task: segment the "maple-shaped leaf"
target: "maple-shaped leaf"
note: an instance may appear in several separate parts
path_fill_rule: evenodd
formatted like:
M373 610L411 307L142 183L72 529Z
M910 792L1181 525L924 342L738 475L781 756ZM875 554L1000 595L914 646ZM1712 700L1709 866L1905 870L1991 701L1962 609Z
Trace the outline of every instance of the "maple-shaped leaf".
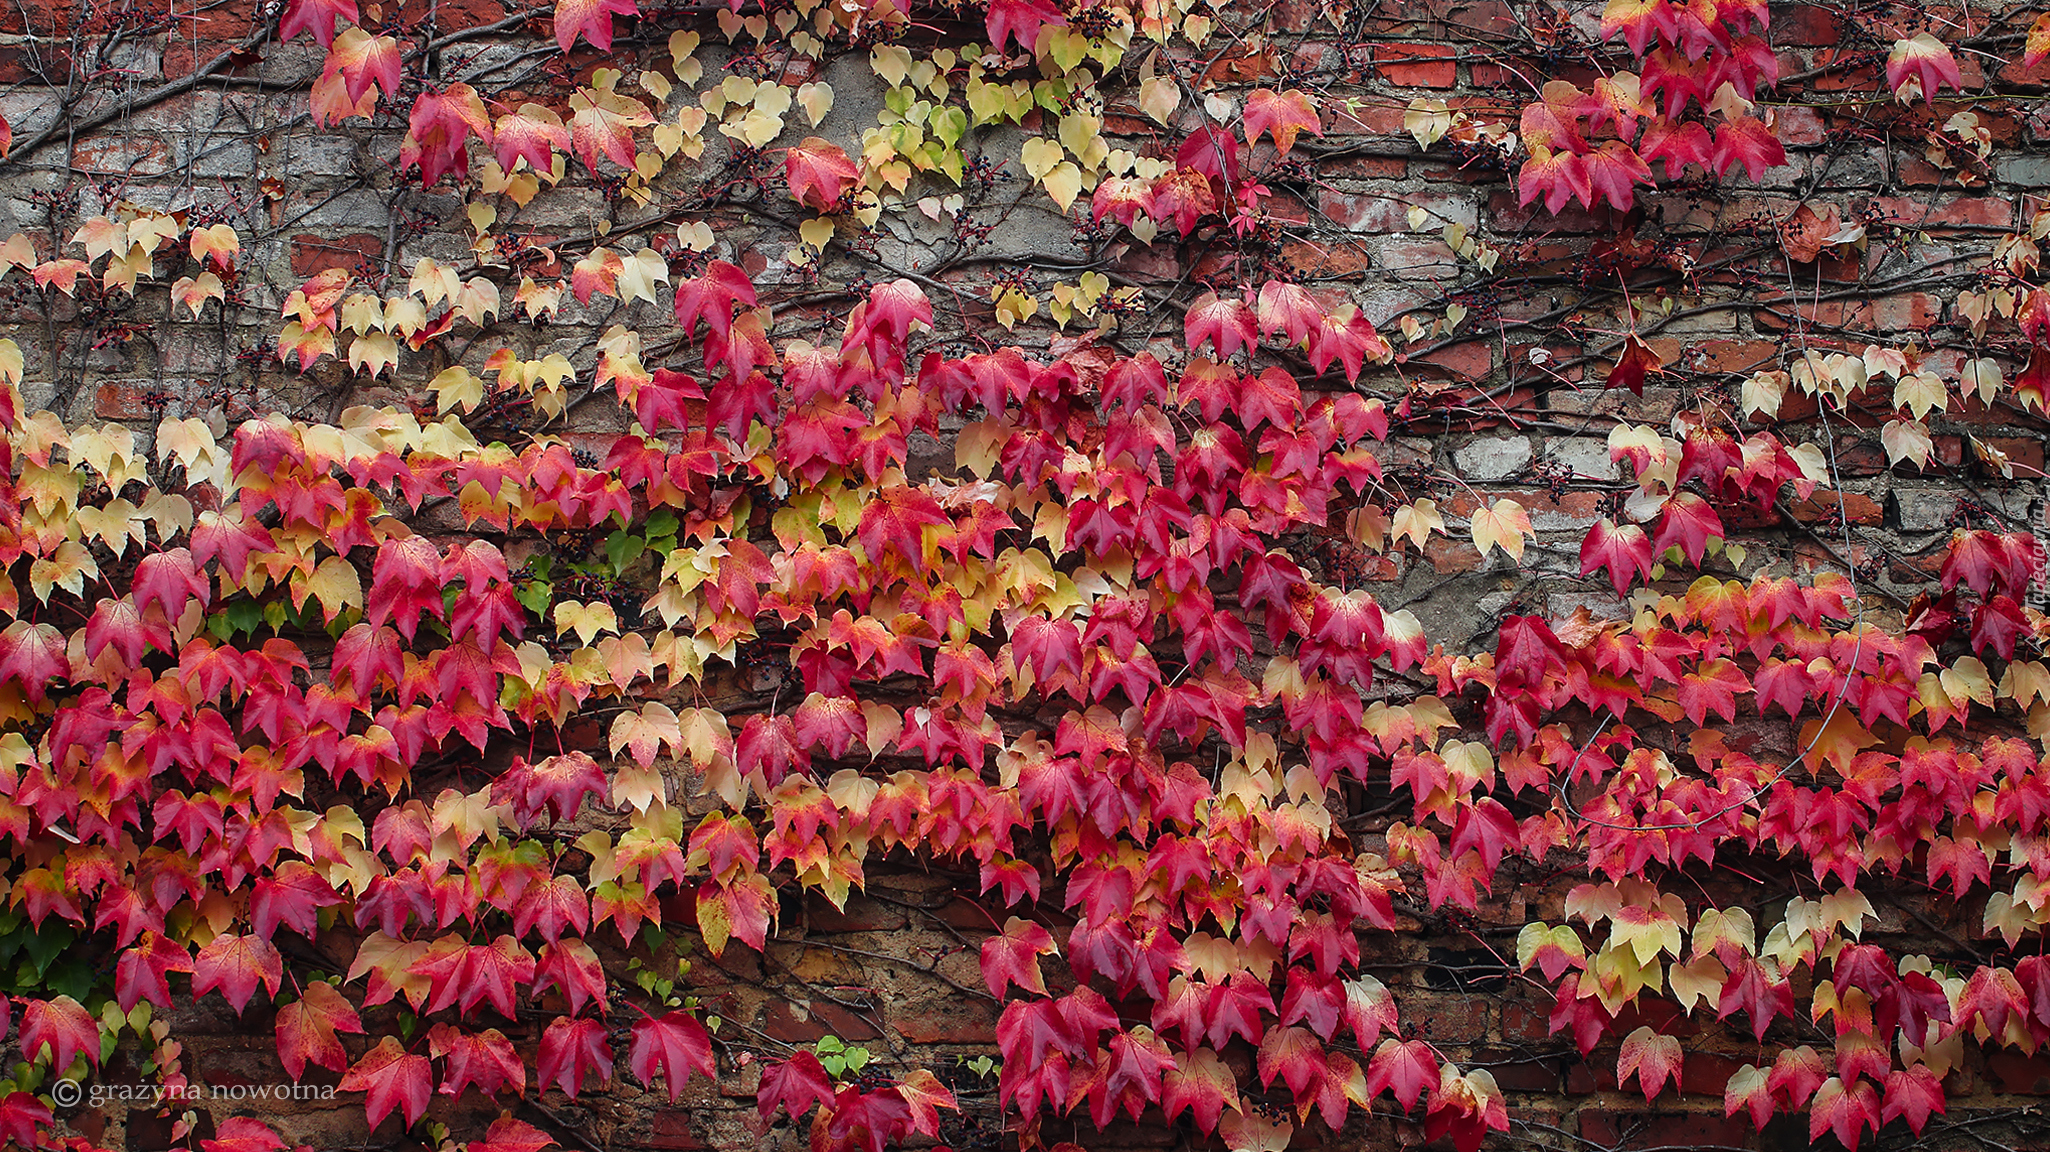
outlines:
M1193 353L1206 341L1212 344L1218 359L1225 359L1241 348L1258 343L1255 313L1238 297L1220 297L1216 292L1207 292L1191 305L1185 316L1185 334L1187 346Z
M537 1152L557 1144L556 1140L532 1125L511 1117L502 1116L491 1123L483 1140L471 1142L465 1146L466 1152Z
M467 139L473 134L489 145L493 139L490 119L480 96L467 84L456 82L439 91L427 90L418 95L410 114L408 133L402 142L399 157L401 171L417 165L421 168L423 188L433 186L445 173L453 172L458 182L468 178Z
M1037 957L1055 951L1055 943L1051 934L1042 926L1013 916L1006 923L1003 932L984 941L981 947L981 968L992 995L1000 999L1013 984L1029 992L1045 996L1046 990Z
M211 583L198 568L190 551L182 547L158 552L144 557L137 566L132 586L132 594L138 611L147 613L153 605L161 608L168 620L177 621L183 614L187 605L196 599L202 608L210 601Z
M0 1139L5 1139L22 1148L35 1148L48 1146L39 1136L38 1129L52 1124L54 1117L49 1105L28 1092L13 1091L0 1101Z
M843 149L823 138L812 136L787 149L785 159L786 179L793 199L821 213L833 213L844 196L859 181L859 170Z
M1886 62L1887 85L1900 99L1907 100L1916 92L1931 104L1939 88L1946 85L1962 92L1962 75L1951 49L1927 31L1895 42ZM1905 90L1911 81L1917 86L1912 92Z
M1313 101L1309 95L1296 89L1288 89L1278 93L1266 88L1258 88L1248 95L1243 117L1247 146L1252 146L1262 133L1271 133L1278 152L1285 154L1291 149L1299 130L1321 137L1323 132Z
M1647 125L1637 147L1638 156L1648 165L1664 161L1667 179L1678 180L1689 163L1705 168L1710 167L1713 141L1708 128L1696 120L1674 121L1662 117L1654 120Z
M674 1010L660 1017L647 1016L633 1024L629 1068L643 1084L652 1087L655 1073L661 1070L672 1104L678 1099L692 1069L709 1079L717 1079L717 1070L712 1056L710 1035L696 1018L683 1010Z
M557 0L553 21L556 40L562 52L569 53L579 33L600 53L609 52L613 38L613 16L639 16L639 10L634 0Z
M1547 211L1557 215L1571 199L1591 206L1594 196L1585 156L1569 151L1556 151L1539 145L1519 170L1517 181L1519 192L1519 206L1526 206L1542 195Z
M195 998L217 988L239 1014L246 1005L260 982L274 996L283 983L282 958L276 947L267 940L254 935L223 933L216 936L200 949L194 960L192 993Z
M831 1104L835 1094L833 1082L816 1055L808 1050L800 1049L786 1060L763 1063L757 1094L757 1107L762 1121L766 1124L778 1108L785 1109L793 1119L801 1118L816 1104Z
M1045 0L987 0L986 28L992 48L1001 54L1007 40L1014 40L1022 51L1029 54L1036 51L1038 38L1043 30L1067 25L1067 20L1060 7Z
M370 1126L374 1128L395 1109L400 1110L406 1126L410 1128L425 1111L433 1093L433 1076L429 1057L408 1053L398 1037L386 1036L350 1068L340 1081L339 1090L366 1093L365 1108Z
M279 21L278 38L282 41L291 39L302 31L311 31L324 48L334 44L338 19L345 18L353 22L360 22L360 17L356 0L288 0Z
M1311 1095L1322 1080L1326 1070L1324 1048L1313 1032L1299 1027L1270 1027L1261 1039L1256 1055L1256 1067L1263 1086L1270 1086L1278 1075L1299 1100Z
M612 1051L608 1039L608 1031L602 1022L585 1018L557 1017L544 1030L539 1049L538 1083L541 1088L556 1087L573 1099L579 1094L588 1075L595 1073L600 1081L609 1080L613 1073Z
M1257 315L1261 332L1270 336L1286 332L1291 344L1302 344L1322 323L1324 310L1311 294L1300 285L1271 279L1263 285L1258 296Z
M374 87L386 97L397 94L401 78L401 52L397 40L390 36L372 36L360 28L350 27L339 36L330 51L326 67L340 76L349 102L353 105L362 102Z
M571 1013L579 1012L586 1001L595 1002L602 1009L606 1003L607 981L595 951L581 939L565 938L543 945L538 954L533 992L537 996L551 988L560 988L568 1000ZM563 877L573 883L575 877Z
M361 1034L364 1030L357 1012L334 986L321 981L312 981L305 985L300 999L279 1009L276 1017L275 1032L280 1058L287 1072L295 1081L301 1079L306 1065L310 1062L339 1073L348 1067L347 1053L337 1035L343 1032Z
M1621 355L1606 377L1606 386L1610 388L1627 388L1635 395L1642 396L1646 373L1661 371L1661 361L1658 355L1633 332L1627 337Z
M559 115L542 105L529 102L521 104L517 110L500 116L495 123L493 146L495 155L503 169L510 173L522 159L537 173L552 172L554 153L568 151L571 146L570 136Z
M480 1033L470 1033L443 1022L428 1032L430 1057L446 1060L446 1076L437 1090L440 1095L460 1096L468 1086L474 1085L486 1096L495 1096L508 1086L515 1095L523 1093L527 1081L524 1064L506 1037L498 1029L488 1029Z
M282 1152L292 1146L265 1123L252 1117L240 1116L221 1120L214 1139L202 1139L201 1148L206 1152Z
M319 910L341 903L342 899L321 875L303 861L286 861L268 876L261 876L255 881L251 903L251 922L257 936L268 940L280 922L286 925L310 940L316 935Z
M1605 516L1594 524L1583 539L1580 556L1583 576L1606 570L1619 597L1623 596L1638 577L1649 578L1656 562L1651 543L1641 527L1634 525L1619 525Z
M17 619L0 633L0 679L12 679L19 683L32 704L40 705L44 700L48 683L69 675L70 663L66 655L65 635L49 623L31 623Z
M1611 139L1582 158L1582 169L1588 190L1588 206L1592 207L1595 201L1604 199L1617 211L1628 212L1634 201L1634 190L1637 184L1652 185L1655 181L1646 160L1628 145Z
M124 1012L133 1010L137 1004L146 1001L161 1009L168 1010L172 1005L167 976L173 972L189 972L193 970L191 953L186 947L154 931L145 931L134 945L123 950L116 966L116 1001Z
M100 1062L101 1046L99 1024L83 1005L68 995L60 995L49 1000L29 999L24 1007L20 1027L19 1041L23 1056L34 1060L46 1046L50 1049L52 1070L59 1073L69 1068L78 1055L83 1054L90 1065L97 1068Z
M1741 116L1726 121L1717 128L1709 164L1719 177L1741 162L1752 182L1760 181L1766 169L1786 164L1786 150L1769 125L1757 117Z
M1241 1109L1236 1075L1209 1047L1176 1056L1175 1067L1164 1073L1161 1104L1165 1117L1171 1121L1185 1109L1190 1110L1199 1130L1207 1134L1215 1132L1226 1109L1236 1113Z
M1391 1091L1406 1112L1426 1093L1436 1089L1440 1081L1440 1063L1436 1051L1426 1040L1403 1041L1392 1037L1381 1042L1369 1063L1366 1074L1368 1093L1376 1096L1385 1091Z
M1724 529L1721 519L1707 501L1691 492L1682 492L1673 496L1664 507L1652 545L1654 555L1663 554L1667 549L1678 547L1691 564L1699 565L1706 552L1708 539L1724 537Z
M1890 1122L1897 1118L1905 1118L1912 1132L1919 1136L1932 1113L1940 1115L1946 1113L1946 1100L1941 1078L1927 1066L1919 1063L1907 1068L1889 1071L1886 1075L1882 1098L1881 1123Z
M1832 1133L1849 1152L1856 1152L1863 1130L1869 1128L1876 1131L1880 1126L1881 1103L1875 1085L1861 1079L1850 1085L1840 1078L1833 1076L1823 1083L1809 1104L1810 1144L1816 1144L1824 1133Z
M1657 1096L1669 1078L1677 1090L1681 1081L1682 1054L1678 1038L1657 1033L1648 1026L1641 1026L1624 1039L1620 1048L1616 1074L1619 1086L1633 1074L1639 1077L1639 1086L1648 1102Z

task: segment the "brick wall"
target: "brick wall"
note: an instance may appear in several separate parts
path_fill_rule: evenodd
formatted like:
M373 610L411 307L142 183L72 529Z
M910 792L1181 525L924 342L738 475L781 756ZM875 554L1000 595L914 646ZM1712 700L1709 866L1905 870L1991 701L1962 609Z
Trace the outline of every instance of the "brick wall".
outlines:
M1786 366L1794 350L1914 344L1949 378L1968 356L2012 352L2011 324L1979 340L1958 313L1957 293L1984 286L1994 244L2029 223L2050 186L2050 64L2027 70L1962 53L1967 99L1901 107L1878 92L1876 18L1824 5L1775 5L1772 36L1786 84L1777 113L1789 160L1763 177L1670 186L1628 213L1520 208L1505 169L1481 150L1418 145L1404 125L1413 100L1433 98L1480 120L1514 118L1535 76L1587 80L1596 6L1429 2L1351 7L1340 33L1306 3L1275 5L1261 40L1199 62L1222 94L1286 74L1322 93L1327 133L1300 145L1301 169L1273 169L1273 266L1354 296L1404 355L1362 384L1401 408L1386 465L1436 495L1448 520L1469 515L1481 497L1511 495L1529 509L1540 541L1520 567L1452 536L1361 568L1384 605L1411 607L1447 646L1480 644L1504 609L1614 611L1614 596L1578 575L1578 541L1620 485L1605 439L1618 422L1668 427L1676 413L1730 396L1751 371ZM306 41L271 43L274 21L248 9L165 3L138 15L46 0L0 11L0 105L16 144L0 175L0 237L20 230L46 259L115 199L235 225L247 254L232 300L193 319L153 292L129 301L3 283L0 329L26 349L29 406L151 430L159 417L284 411L324 419L353 403L417 400L440 362L408 351L394 376L366 380L332 360L298 375L271 354L279 303L308 275L339 266L373 281L406 273L421 256L468 268L472 237L455 196L399 178L400 114L316 131L306 101L322 55ZM690 990L743 1034L803 1043L831 1033L901 1067L922 1060L947 1072L965 1107L955 1148L995 1143L995 1085L960 1062L989 1050L995 1006L981 989L974 948L991 926L955 892L976 882L895 862L842 912L816 901L788 908L768 957L691 955ZM1465 1066L1490 1068L1513 1099L1516 1141L1565 1148L1797 1145L1807 1134L1723 1119L1720 1077L1747 1049L1717 1029L1689 1039L1688 1081L1652 1106L1615 1086L1612 1052L1585 1059L1547 1029L1548 993L1502 975L1497 959L1529 917L1562 914L1554 878L1534 868L1503 880L1475 918L1410 905L1397 941L1369 959L1425 1036ZM1885 627L1929 579L1950 529L1959 524L2035 526L2045 421L2011 399L1936 420L1932 467L1890 466L1877 434L1879 407L1823 416L1795 393L1779 421L1827 450L1835 476L1819 490L1744 523L1745 571L1852 567ZM976 261L952 259L933 233L903 232L866 254L836 252L829 282L932 267L936 284L960 290L962 325L933 338L953 342L988 329L987 276L1010 265L1044 288L1088 265L1145 289L1173 286L1197 253L1165 236L1149 247L1091 232L1038 206L1005 212L1013 187L979 209L997 226ZM828 324L841 306L805 303L783 231L756 206L703 193L732 154L716 136L701 167L665 177L655 207L623 206L576 177L502 217L503 229L573 257L604 235L615 248L654 243L679 219L712 221L722 253L793 298L789 334ZM801 1147L805 1136L785 1126L759 1139L751 1128L753 1069L730 1060L718 1091L696 1081L681 1106L626 1086L572 1103L550 1093L533 1106L562 1140L589 1148ZM407 2L381 19L428 26L450 70L503 64L517 93L547 91L559 78L517 61L534 41L499 4ZM589 385L595 332L625 322L658 348L676 336L665 307L565 301L554 323L494 332L527 353L566 352ZM216 1084L276 1082L267 1027L218 1010L175 1019L196 1073ZM2007 1130L2050 1089L2050 1060L2006 1053L1956 1073L1953 1112ZM347 1099L211 1108L214 1119L252 1109L315 1146L359 1144L361 1112ZM1640 333L1664 365L1640 397L1600 386L1625 324L1614 268L1634 265ZM1868 221L1868 242L1813 261L1781 259L1780 227L1802 204L1829 218ZM822 131L845 141L874 122L881 98L860 54L843 54L822 67L840 97ZM1941 901L1906 898L1874 929L1883 939L1974 934L1973 914ZM2012 58L2028 13L1975 5L1936 14L1969 30L1950 39ZM1193 1141L1182 1125L1120 1123L1099 1137L1050 1123L1039 1136L1100 1147L1169 1147ZM1930 131L1969 106L1991 133L1991 159L1927 157ZM142 1148L166 1137L144 1113L105 1107L76 1115L80 1131ZM1397 1147L1423 1140L1410 1119L1359 1116L1331 1147ZM1458 255L1443 232L1454 223L1500 255L1493 273ZM1468 310L1456 331L1401 340L1401 317L1438 321L1451 303ZM1110 109L1135 149L1165 148L1129 104ZM575 409L573 434L618 431L610 404ZM457 1128L496 1110L474 1094L440 1112ZM667 31L639 35L645 60L660 56ZM725 48L706 48L707 84L718 81ZM1380 845L1370 818L1353 831L1363 849ZM1018 338L1072 349L1041 329ZM1310 547L1346 549L1339 531Z

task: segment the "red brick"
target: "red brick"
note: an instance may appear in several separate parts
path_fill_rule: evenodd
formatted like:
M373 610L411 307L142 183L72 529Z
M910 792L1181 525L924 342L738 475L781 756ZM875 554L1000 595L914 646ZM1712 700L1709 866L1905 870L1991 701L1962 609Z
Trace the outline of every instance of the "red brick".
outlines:
M1782 46L1822 47L1835 45L1842 39L1843 19L1836 11L1815 5L1801 5L1782 9L1774 14L1772 32L1773 41Z
M682 1150L700 1149L708 1146L693 1133L692 1109L662 1109L652 1115L650 1125L650 1134L642 1146L652 1148Z
M1336 160L1319 167L1320 175L1332 178L1375 179L1397 180L1407 176L1409 164L1407 160L1396 157L1360 156Z
M1941 300L1926 293L1914 292L1884 297L1872 302L1872 321L1875 328L1883 332L1894 332L1906 329L1921 331L1940 320L1943 307Z
M306 278L331 268L342 268L353 272L362 269L366 260L380 259L386 245L383 237L367 233L359 233L339 238L325 238L310 234L301 234L293 238L291 265L294 275Z
M1481 566L1481 557L1478 551L1471 543L1442 537L1433 537L1424 547L1425 558L1431 563L1435 571L1442 575L1477 571Z
M986 1001L964 1000L952 1003L919 1005L917 1010L892 1015L890 1023L906 1041L917 1044L973 1044L994 1042L996 1011Z
M1549 1007L1536 1005L1521 1001L1511 1001L1503 1004L1501 1020L1502 1035L1505 1040L1542 1040L1550 1036L1549 1021Z
M1717 372L1746 374L1776 366L1781 350L1780 345L1770 341L1749 341L1713 340L1696 346L1708 369ZM1783 401L1782 412L1786 409Z
M1720 1100L1729 1081L1741 1066L1741 1062L1716 1053L1689 1049L1684 1055L1681 1088L1685 1094L1712 1096Z
M1452 88L1457 82L1456 50L1451 45L1433 44L1379 44L1374 47L1375 64L1378 72L1390 83L1399 87Z
M1421 1037L1436 1042L1466 1043L1484 1038L1489 1030L1490 1001L1483 997L1452 994L1420 998L1405 998L1403 1017L1406 1025L1413 1025Z
M1478 341L1462 341L1434 351L1409 363L1434 365L1447 370L1457 379L1476 380L1488 375L1493 366L1491 349L1485 344Z
M103 383L98 386L95 401L95 414L99 419L128 421L145 420L153 415L152 409L143 402L143 390L132 384Z
M1877 197L1873 205L1884 217L1906 228L1936 228L1959 225L2008 229L2013 223L2013 207L2007 200L1988 197L1965 197L1948 200L1933 206L1918 199L1905 197Z

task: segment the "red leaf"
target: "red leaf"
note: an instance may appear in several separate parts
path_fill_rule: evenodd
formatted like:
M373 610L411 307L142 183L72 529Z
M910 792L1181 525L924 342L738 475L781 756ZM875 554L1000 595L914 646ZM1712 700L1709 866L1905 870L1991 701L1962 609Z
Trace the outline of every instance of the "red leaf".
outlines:
M981 947L981 969L992 995L1001 999L1009 987L1015 985L1029 992L1045 996L1046 990L1037 957L1056 951L1052 935L1040 925L1014 917L1005 924L1003 932L984 941Z
M1312 100L1303 92L1293 89L1279 93L1260 87L1248 95L1243 120L1247 144L1250 148L1264 131L1272 134L1278 152L1287 153L1291 148L1299 131L1306 131L1313 135L1323 136L1322 128Z
M1440 1077L1439 1060L1432 1046L1424 1040L1403 1041L1392 1037L1380 1043L1365 1072L1369 1094L1377 1095L1384 1091L1392 1092L1405 1111L1411 1109L1419 1098L1439 1085Z
M1932 1070L1920 1063L1903 1070L1893 1070L1886 1074L1880 1123L1890 1122L1897 1118L1905 1118L1912 1131L1919 1136L1931 1114L1946 1114L1946 1102L1941 1080Z
M568 1000L571 1013L578 1012L587 1000L604 1009L607 996L607 981L595 951L581 939L562 939L543 946L539 952L534 989L536 996L552 987L561 989Z
M1207 341L1213 344L1218 359L1227 358L1239 349L1257 343L1257 335L1254 312L1238 297L1220 297L1214 292L1207 292L1191 305L1185 317L1185 336L1189 351L1195 352Z
M246 1006L260 981L274 996L282 985L282 956L269 941L256 936L225 933L216 936L200 949L194 963L193 994L196 998L217 987L238 1013Z
M1065 26L1068 22L1059 7L1044 0L988 0L986 26L992 48L1001 54L1007 40L1014 40L1023 52L1032 53L1036 51L1039 33L1046 28Z
M1656 562L1652 547L1642 528L1635 525L1620 526L1605 516L1590 528L1581 545L1582 576L1589 575L1597 571L1606 570L1619 597L1624 595L1638 576L1648 579Z
M433 1078L428 1057L408 1053L396 1037L386 1036L344 1075L339 1085L342 1091L366 1092L365 1106L369 1124L373 1129L395 1109L400 1109L407 1127L411 1127L425 1111L433 1092Z
M467 1146L467 1152L539 1152L557 1140L526 1121L502 1115L493 1121L484 1134L484 1140L471 1140Z
M1824 1132L1832 1132L1849 1152L1855 1152L1864 1129L1870 1128L1876 1131L1880 1125L1880 1102L1874 1084L1861 1080L1847 1087L1841 1078L1831 1077L1817 1091L1811 1104L1809 1125L1811 1144L1817 1143Z
M306 985L300 999L278 1010L275 1031L280 1058L287 1072L295 1081L300 1079L308 1061L339 1073L348 1068L348 1057L336 1033L343 1032L361 1034L364 1030L357 1012L333 985L314 980Z
M98 1023L82 1005L68 995L61 995L49 1000L28 999L22 1015L19 1040L24 1057L34 1059L46 1045L51 1049L51 1069L59 1074L70 1067L78 1055L83 1054L91 1066L97 1068L100 1062L101 1044Z
M833 1083L816 1056L809 1050L800 1049L787 1060L763 1064L757 1094L757 1106L762 1121L766 1124L778 1107L785 1109L793 1119L800 1118L816 1104L830 1104L834 1097Z
M484 1140L467 1144L467 1152L538 1152L557 1143L554 1139L530 1124L510 1117L500 1117L492 1122Z
M135 946L123 950L116 967L116 1000L124 1012L132 1010L139 1003L146 1000L158 1008L168 1010L172 1006L167 977L170 972L189 972L193 970L192 957L185 947L153 931L147 931Z
M1661 371L1660 357L1633 332L1626 339L1623 351L1617 363L1611 368L1605 382L1608 388L1628 388L1634 395L1642 396L1646 373Z
M352 22L361 22L356 0L289 0L280 19L278 37L280 41L288 41L302 31L311 31L323 47L331 47L334 42L338 19L346 18Z
M799 202L821 213L832 213L859 178L858 168L841 148L822 138L813 136L787 149L785 158L786 178L792 196Z
M687 1012L676 1009L659 1018L645 1017L633 1025L629 1067L637 1078L651 1088L656 1070L663 1072L670 1101L676 1102L692 1068L709 1079L717 1079L717 1070L712 1056L710 1036L701 1023Z
M581 1018L559 1017L549 1023L541 1039L538 1062L538 1087L558 1087L573 1100L582 1088L588 1074L595 1072L601 1082L610 1079L613 1073L612 1055L605 1026L599 1021Z
M278 1152L289 1147L288 1143L266 1124L252 1117L232 1117L222 1121L218 1126L216 1139L202 1139L201 1145L204 1152Z
M634 0L557 0L554 15L554 28L556 41L563 52L569 53L579 33L599 52L609 52L613 38L613 15L635 17L640 13Z
M1741 163L1752 181L1757 182L1768 168L1784 165L1787 159L1784 147L1765 122L1755 117L1743 116L1723 123L1716 131L1711 161L1714 170L1720 178L1734 165Z
M447 1074L438 1090L442 1095L459 1096L472 1083L487 1097L496 1095L508 1085L515 1095L523 1094L526 1081L524 1064L506 1037L496 1028L472 1035L443 1022L429 1032L429 1050L433 1058L447 1059Z
M1677 1090L1681 1082L1682 1056L1678 1038L1655 1033L1649 1026L1641 1026L1624 1039L1620 1048L1616 1075L1619 1086L1633 1074L1638 1075L1639 1085L1648 1103L1657 1096L1669 1078Z

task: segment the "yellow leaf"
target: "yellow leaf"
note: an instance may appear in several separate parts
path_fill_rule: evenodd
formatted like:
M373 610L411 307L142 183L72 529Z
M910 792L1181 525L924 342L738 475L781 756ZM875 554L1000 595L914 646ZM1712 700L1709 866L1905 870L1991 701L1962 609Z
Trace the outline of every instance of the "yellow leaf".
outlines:
M1021 148L1021 160L1029 176L1036 180L1041 180L1061 162L1065 154L1063 148L1057 141L1043 137L1036 137L1027 141Z
M1079 196L1083 183L1082 171L1072 162L1063 161L1043 177L1042 182L1047 192L1064 214Z
M1420 549L1426 545L1433 532L1443 533L1445 524L1433 499L1424 498L1396 509L1392 520L1391 539L1396 540L1408 539Z
M1143 81L1140 88L1139 103L1141 110L1158 123L1168 125L1181 100L1180 84L1171 78L1156 76Z
M803 243L821 252L834 235L835 227L832 220L825 218L817 218L803 221L799 226L800 236Z
M586 604L575 601L562 601L555 604L554 619L559 635L575 630L582 643L588 645L602 632L619 630L616 614L610 604L602 601Z
M1491 508L1476 510L1470 521L1469 531L1473 544L1485 557L1492 548L1499 547L1514 561L1520 562L1524 549L1524 536L1534 534L1528 515L1519 503L1510 499L1500 499Z
M804 111L812 127L818 126L833 107L835 93L830 85L822 80L801 84L796 91L796 101Z
M325 620L331 623L345 607L362 607L365 601L359 574L353 565L338 556L328 556L308 579L295 573L291 587L295 608L302 609L309 594L320 601Z

